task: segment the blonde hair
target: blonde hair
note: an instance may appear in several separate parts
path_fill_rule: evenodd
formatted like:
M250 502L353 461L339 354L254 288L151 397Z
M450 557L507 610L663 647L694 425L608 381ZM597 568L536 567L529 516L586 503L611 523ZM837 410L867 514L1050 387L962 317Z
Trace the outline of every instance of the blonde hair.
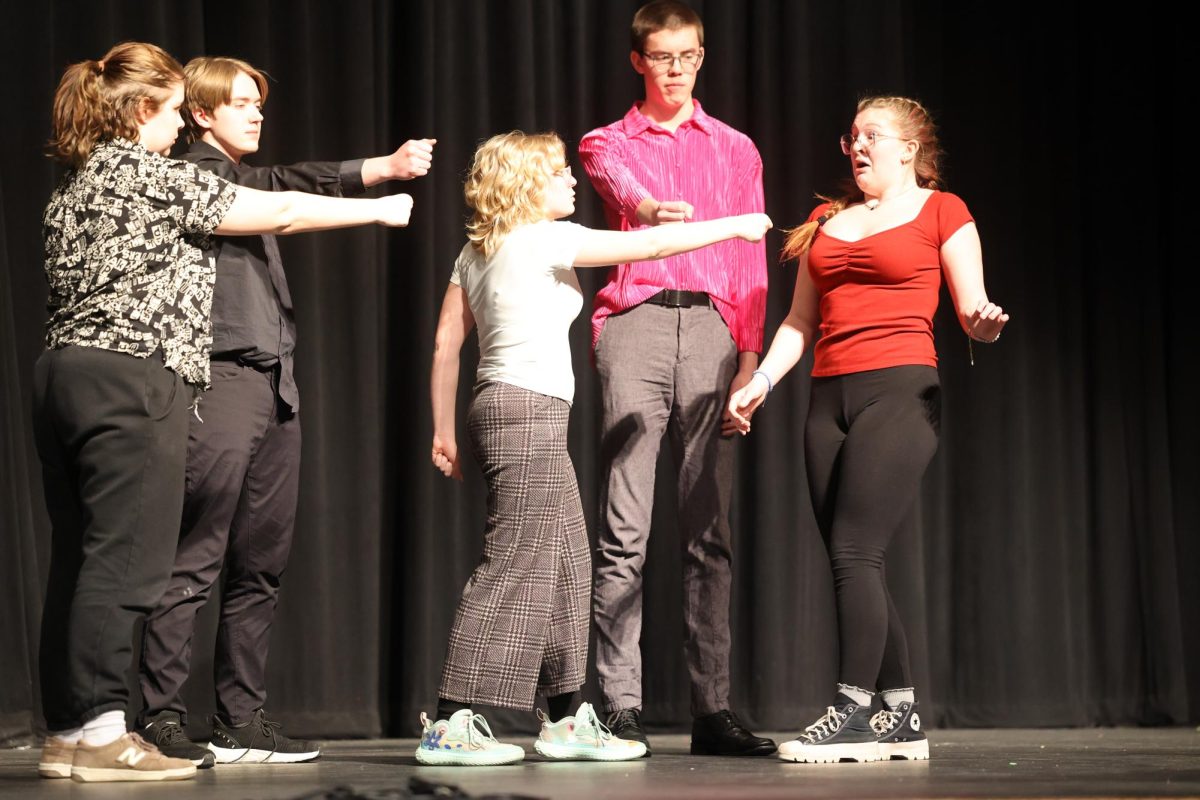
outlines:
M156 45L137 42L124 42L114 46L99 60L87 60L73 64L66 69L56 90L52 110L53 137L47 144L47 153L51 158L73 167L82 166L98 143L120 137L135 142L139 137L139 113L156 112L183 80L183 69L175 59Z
M241 59L226 57L204 57L193 58L184 68L186 83L183 115L187 130L188 141L193 142L203 137L205 130L196 121L192 112L199 109L211 115L220 106L229 103L232 98L233 83L239 73L244 73L253 80L260 94L260 102L265 105L268 94L267 75Z
M505 236L519 226L539 221L545 218L542 207L543 195L551 175L567 165L564 142L554 133L527 134L518 130L491 137L477 148L464 188L465 200L474 212L467 226L468 240L488 258L498 250Z
M940 175L940 164L942 153L936 134L936 127L930 114L917 100L896 96L872 96L861 99L858 104L856 114L872 108L888 110L895 120L902 139L918 142L918 150L913 162L917 185L922 188L939 189L944 185ZM785 232L785 241L781 256L784 261L799 257L810 248L820 226L848 206L864 199L862 190L853 184L841 197L836 199L822 195L816 195L820 199L831 204L820 218Z

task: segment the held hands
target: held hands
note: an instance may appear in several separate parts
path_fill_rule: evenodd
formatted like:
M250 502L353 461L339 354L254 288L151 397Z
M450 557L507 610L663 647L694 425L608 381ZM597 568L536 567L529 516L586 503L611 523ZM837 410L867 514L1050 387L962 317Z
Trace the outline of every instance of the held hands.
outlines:
M1002 330L1009 319L1009 315L1003 312L1001 307L986 300L981 299L966 321L968 336L976 341L987 343L995 342L999 337Z
M432 166L433 148L438 140L430 139L409 140L388 157L390 177L399 180L408 180L426 175Z
M769 390L766 378L756 375L751 375L750 381L731 393L726 411L726 416L735 431L744 435L749 432L751 427L750 418L764 400Z
M402 193L379 198L375 201L379 206L378 223L391 227L403 227L408 225L413 204L413 199L410 195Z
M729 397L731 399L748 384L753 381L754 366L739 368L730 384ZM721 436L726 437L738 433L744 434L749 431L749 425L747 421L744 431L727 408L722 415Z
M453 439L445 440L435 433L433 440L432 451L432 461L434 466L446 476L462 482L463 480L456 443Z
M773 227L771 219L765 213L754 213L737 216L738 229L737 237L749 242L758 242L764 237L767 231Z

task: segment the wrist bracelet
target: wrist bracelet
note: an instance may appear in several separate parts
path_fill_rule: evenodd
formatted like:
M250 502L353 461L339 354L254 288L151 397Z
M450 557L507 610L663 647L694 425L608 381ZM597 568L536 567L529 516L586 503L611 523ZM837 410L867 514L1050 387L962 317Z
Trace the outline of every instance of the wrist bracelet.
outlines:
M756 375L761 375L768 384L768 394L773 391L773 383L768 375L764 371L760 370L756 370L752 373L752 377Z

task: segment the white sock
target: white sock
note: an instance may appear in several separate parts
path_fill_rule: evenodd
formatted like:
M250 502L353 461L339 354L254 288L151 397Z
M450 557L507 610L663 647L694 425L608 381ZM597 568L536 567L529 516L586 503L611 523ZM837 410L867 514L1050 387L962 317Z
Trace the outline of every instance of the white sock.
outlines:
M48 732L48 736L72 745L77 745L82 737L83 727L69 729L62 731L52 732Z
M113 710L101 714L85 723L82 729L82 742L91 747L100 747L115 741L127 732L124 710Z
M911 703L915 702L915 693L913 688L886 689L881 692L882 701L885 707L890 710L896 710L902 702L907 702Z
M861 707L866 707L871 705L873 693L862 688L842 683L837 683L837 691L849 698L856 704Z

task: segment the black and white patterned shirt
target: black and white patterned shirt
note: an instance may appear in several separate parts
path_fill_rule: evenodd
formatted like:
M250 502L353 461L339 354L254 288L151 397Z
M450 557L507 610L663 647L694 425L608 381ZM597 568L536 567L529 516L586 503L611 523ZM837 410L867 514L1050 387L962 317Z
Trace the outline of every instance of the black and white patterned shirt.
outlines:
M52 349L72 345L95 347L146 358L161 347L165 364L194 386L208 387L211 340L210 318L215 270L213 259L205 254L209 236L220 223L236 196L236 186L194 165L154 154L141 145L117 138L97 145L84 165L67 173L53 194L43 216L46 268L49 286L47 346Z

